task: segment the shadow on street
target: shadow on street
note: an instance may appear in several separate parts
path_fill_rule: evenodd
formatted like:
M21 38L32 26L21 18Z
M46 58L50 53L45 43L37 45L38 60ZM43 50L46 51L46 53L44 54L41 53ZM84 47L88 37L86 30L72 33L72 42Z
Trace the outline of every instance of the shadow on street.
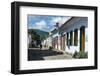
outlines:
M63 52L59 52L47 49L41 49L41 50L38 48L34 48L32 49L28 49L28 61L37 60L44 60L44 58L42 57L51 56L59 55L63 54Z

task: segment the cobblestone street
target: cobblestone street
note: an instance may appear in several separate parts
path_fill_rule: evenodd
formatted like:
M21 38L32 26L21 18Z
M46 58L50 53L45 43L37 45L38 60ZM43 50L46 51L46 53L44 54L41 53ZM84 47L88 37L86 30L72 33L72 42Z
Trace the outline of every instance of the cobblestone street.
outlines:
M42 49L41 50L38 48L32 48L28 50L28 59L29 61L36 60L52 60L65 59L72 59L72 56L61 51L54 50Z

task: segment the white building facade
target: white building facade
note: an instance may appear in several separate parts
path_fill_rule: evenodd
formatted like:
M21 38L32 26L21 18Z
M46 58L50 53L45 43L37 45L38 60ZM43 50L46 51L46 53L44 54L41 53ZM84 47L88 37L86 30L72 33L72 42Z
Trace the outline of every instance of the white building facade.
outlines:
M43 48L48 48L52 46L52 37L50 32L49 35L46 39L42 41Z
M84 52L88 51L88 18L86 17L73 17L66 22L59 28L59 34L57 35L55 34L57 34L58 31L56 30L57 31L52 31L53 35L52 33L52 36L56 35L57 38L58 35L59 37L59 38L56 43L59 43L57 44L51 45L54 46L56 45L60 48L55 48L55 47L53 48L63 51L68 52L73 54L76 50L77 52L82 51L86 51ZM55 41L54 39L53 43Z
M32 39L31 35L29 33L28 35L28 47L31 45Z

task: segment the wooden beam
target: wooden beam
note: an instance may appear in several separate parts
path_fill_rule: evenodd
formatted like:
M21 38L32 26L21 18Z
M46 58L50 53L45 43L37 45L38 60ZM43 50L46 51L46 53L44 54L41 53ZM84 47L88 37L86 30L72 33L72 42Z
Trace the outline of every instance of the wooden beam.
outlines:
M74 32L74 46L77 46L78 44L78 29L75 29Z
M83 25L80 29L80 51L85 51L85 27Z

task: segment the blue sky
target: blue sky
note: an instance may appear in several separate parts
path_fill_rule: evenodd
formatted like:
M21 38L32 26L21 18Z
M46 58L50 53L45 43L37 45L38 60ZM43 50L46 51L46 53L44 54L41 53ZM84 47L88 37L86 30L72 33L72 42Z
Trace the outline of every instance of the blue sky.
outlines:
M27 21L28 25L28 29L38 29L49 32L55 28L54 24L55 25L58 21L59 22L59 26L60 26L64 23L69 19L72 17L64 16L51 16L37 15L28 15L28 21L27 19L28 23Z

